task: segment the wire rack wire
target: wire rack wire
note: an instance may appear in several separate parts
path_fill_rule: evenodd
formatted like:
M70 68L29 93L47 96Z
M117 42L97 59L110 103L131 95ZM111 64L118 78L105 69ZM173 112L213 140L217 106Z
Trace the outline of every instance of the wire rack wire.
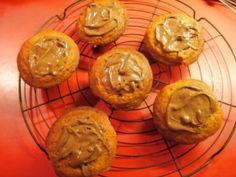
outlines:
M196 11L187 4L179 0L152 0L148 1L142 0L124 0L122 1L126 6L129 16L128 26L124 34L116 41L106 46L95 48L91 45L80 41L75 31L75 24L80 13L90 2L90 0L79 0L65 8L62 14L53 16L43 24L39 31L49 28L61 31L72 37L79 46L81 53L81 58L79 66L76 72L66 81L58 86L48 89L39 89L31 87L19 77L19 97L22 114L27 127L34 140L40 149L47 155L45 148L45 138L52 124L65 112L75 107L85 105L96 107L107 113L118 135L118 148L115 160L110 171L99 176L119 177L121 176L132 176L141 177L148 176L152 177L161 176L191 176L206 166L223 150L230 140L236 128L236 121L232 115L236 109L234 97L232 74L230 66L236 63L235 56L231 47L223 35L207 18L203 17L196 19ZM176 66L170 67L154 61L150 62L154 77L154 82L152 91L138 108L128 111L117 110L107 103L94 96L91 92L88 80L88 73L91 66L96 60L97 56L114 47L127 47L136 49L142 52L151 60L150 56L146 52L143 42L143 37L148 26L154 16L169 12L178 12L185 13L191 16L201 23L204 29L205 47L198 61L188 67L186 66ZM155 98L161 88L168 84L184 78L191 78L203 80L209 84L221 104L224 114L223 124L218 132L213 136L198 144L190 145L181 145L167 140L157 133L152 122L152 106Z

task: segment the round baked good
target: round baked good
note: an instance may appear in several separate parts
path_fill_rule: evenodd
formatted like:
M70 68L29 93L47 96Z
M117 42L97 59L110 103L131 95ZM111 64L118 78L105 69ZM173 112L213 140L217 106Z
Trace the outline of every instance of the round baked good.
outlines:
M132 49L114 48L101 56L97 58L96 62L93 66L90 73L90 86L94 94L112 105L117 108L124 109L132 109L138 106L145 98L152 88L152 84L153 78L151 69L147 59L146 59L144 55L137 51Z
M76 25L76 29L80 39L85 42L91 43L95 45L104 45L112 42L119 38L120 36L124 31L126 27L127 21L127 12L125 7L122 3L117 0L94 0L80 15L78 21Z
M196 20L191 17L184 14L179 14L169 13L171 14L166 14L155 17L148 28L145 37L145 41L146 47L149 52L152 56L154 60L170 65L183 64L188 65L192 63L197 60L199 56L203 49L204 44L204 40L202 32L202 28L200 24Z
M79 51L78 47L75 43L70 37L63 33L52 30L45 30L36 34L24 42L19 52L17 60L18 68L21 76L25 82L34 87L45 88L51 87L59 84L68 78L76 69L78 65L79 59Z
M65 177L83 177L94 176L102 172L109 170L112 163L113 158L115 157L117 141L116 134L106 114L98 109L90 107L79 107L65 114L56 121L51 128L47 136L46 141L47 150L49 157L58 176Z
M156 98L153 109L154 119L155 124L158 130L163 136L176 142L186 144L190 144L197 143L203 140L212 135L220 128L222 120L222 110L220 106L209 87L206 83L198 80L193 80L189 79L176 82L167 86L162 89Z

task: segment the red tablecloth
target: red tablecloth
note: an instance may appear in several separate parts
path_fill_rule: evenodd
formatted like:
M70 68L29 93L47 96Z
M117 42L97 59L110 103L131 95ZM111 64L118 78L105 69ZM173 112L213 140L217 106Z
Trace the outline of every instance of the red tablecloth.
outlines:
M65 6L73 2L72 0L57 1L55 0L1 0L0 3L0 109L0 177L11 177L15 176L22 177L50 177L55 176L54 172L47 158L39 149L34 142L25 125L20 111L18 91L18 71L16 65L16 58L19 48L24 40L37 31L40 25L51 16L55 14L61 13ZM236 19L236 15L220 4L210 5L202 0L190 0L188 1L184 1L195 8L199 16L205 16L224 34L234 51L236 51L236 44L235 35L236 27L235 23ZM236 134L235 134L225 150L205 168L196 175L203 177L218 176L231 177L236 176L236 171L235 167L236 161ZM236 80L236 77L231 79Z

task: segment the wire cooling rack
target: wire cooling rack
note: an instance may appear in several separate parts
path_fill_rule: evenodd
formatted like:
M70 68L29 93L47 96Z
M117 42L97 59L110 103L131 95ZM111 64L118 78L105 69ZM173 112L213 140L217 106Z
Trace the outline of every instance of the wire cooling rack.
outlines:
M19 96L21 109L25 123L32 137L40 149L47 155L45 148L45 138L51 126L64 112L75 107L85 105L96 107L107 113L118 135L118 148L115 160L110 171L99 176L120 177L120 176L127 177L134 176L138 177L175 176L191 176L209 164L225 147L231 138L236 127L235 120L232 115L236 108L233 99L234 92L233 87L232 70L229 66L236 65L235 56L229 44L223 35L207 18L203 17L196 19L196 13L194 9L185 3L179 0L149 0L148 2L144 0L127 0L121 1L126 5L129 16L128 26L124 34L116 41L106 46L95 48L91 45L80 41L75 31L75 24L79 14L90 2L89 0L79 0L67 7L62 14L54 16L47 20L38 31L49 28L64 32L73 38L80 48L81 54L81 58L79 66L77 70L68 80L56 87L48 89L38 89L30 87L20 78L19 81ZM88 76L89 69L99 55L116 46L133 48L141 51L149 57L143 46L143 37L147 27L154 16L169 12L178 12L185 13L193 17L203 26L205 43L204 49L197 62L189 66L177 66L171 67L155 62L150 62L154 76L154 83L152 91L139 107L133 110L129 111L116 110L111 106L93 95L89 87ZM157 133L154 127L151 113L154 100L160 89L164 86L168 84L184 78L191 78L203 80L209 84L221 104L224 114L223 124L218 132L213 136L198 144L190 145L180 145L167 140Z

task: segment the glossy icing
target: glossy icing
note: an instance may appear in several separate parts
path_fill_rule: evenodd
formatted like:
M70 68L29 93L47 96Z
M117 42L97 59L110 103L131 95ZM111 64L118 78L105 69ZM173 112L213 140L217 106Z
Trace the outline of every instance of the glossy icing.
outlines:
M199 88L191 86L187 86L189 87L182 87L175 91L173 93L170 98L168 106L166 116L167 114L167 124L170 129L175 130L184 130L193 133L199 133L199 131L198 127L204 124L211 115L215 112L217 107L217 103L215 99L210 95L206 93Z
M57 150L58 160L68 159L69 165L73 168L81 168L82 172L84 176L91 176L92 170L88 164L91 162L96 160L104 151L108 151L109 154L110 152L104 140L103 135L104 131L102 126L98 124L94 121L88 116L81 118L75 122L67 124L64 126L60 137L57 146Z
M161 24L157 25L156 30L156 37L157 41L161 42L163 49L167 52L179 52L190 49L195 50L199 49L198 48L199 38L200 33L199 32L192 23L187 23L180 19L175 17L169 17L164 20L163 24Z
M141 82L144 78L143 70L142 69L134 58L135 57L131 54L125 53L115 53L108 58L107 61L106 65L104 69L104 74L102 78L102 82L107 89L111 91L111 90L117 92L117 94L127 93L131 93L138 89L140 85L140 80Z
M123 13L123 9L119 6L117 2L113 1L109 2L111 3L105 4L98 3L96 2L92 3L87 7L86 12L85 21L85 25L84 30L87 35L94 36L98 36L103 35L113 30L113 29L117 27L120 18L120 14Z
M59 71L61 71L65 66L68 54L68 44L64 41L60 39L56 38L42 38L36 42L30 50L29 55L29 64L31 71L32 75L35 77L41 77L47 75L57 75Z

